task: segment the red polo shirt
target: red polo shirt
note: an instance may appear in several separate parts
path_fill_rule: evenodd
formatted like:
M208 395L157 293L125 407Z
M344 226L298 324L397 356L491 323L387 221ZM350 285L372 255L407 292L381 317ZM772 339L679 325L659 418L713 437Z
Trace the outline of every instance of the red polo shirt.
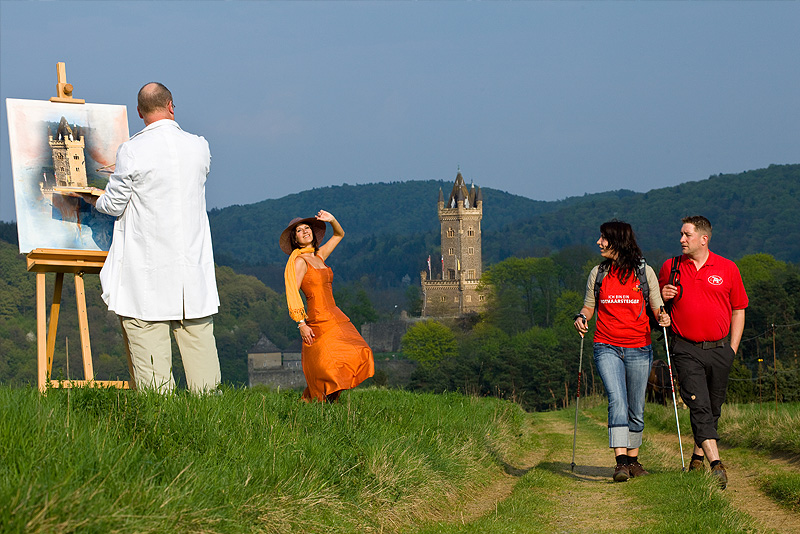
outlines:
M698 271L693 261L687 255L682 255L679 270L682 294L672 300L671 318L673 331L680 336L693 342L714 341L721 339L729 334L732 310L743 309L748 306L748 300L738 268L735 263L710 251L709 256L705 264ZM668 285L672 260L670 259L663 264L659 274L659 286Z

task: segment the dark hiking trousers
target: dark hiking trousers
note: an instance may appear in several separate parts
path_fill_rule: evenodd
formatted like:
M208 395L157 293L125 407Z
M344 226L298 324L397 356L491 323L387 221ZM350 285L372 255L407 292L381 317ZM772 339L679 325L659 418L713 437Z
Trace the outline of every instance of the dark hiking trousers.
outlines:
M672 349L681 397L690 410L690 419L695 443L699 448L702 442L708 439L718 440L717 426L721 411L721 406L725 402L728 379L735 355L728 342L719 347L705 348L675 335Z

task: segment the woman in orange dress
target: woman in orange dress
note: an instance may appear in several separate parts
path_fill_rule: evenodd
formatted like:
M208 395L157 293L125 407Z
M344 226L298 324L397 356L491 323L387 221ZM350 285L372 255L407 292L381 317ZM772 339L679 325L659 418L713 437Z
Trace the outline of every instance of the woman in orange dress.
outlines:
M290 255L285 271L286 293L290 316L296 321L303 341L302 350L302 364L307 386L301 398L308 403L314 399L324 402L332 402L337 400L341 391L353 388L374 374L374 364L372 351L344 313L336 306L332 291L333 272L324 262L343 238L344 232L337 220L328 212L320 210L315 218L294 218L282 233L280 239L281 249ZM325 244L320 246L326 231L326 222L330 223L334 234ZM302 289L307 301L308 311L304 307L298 289Z

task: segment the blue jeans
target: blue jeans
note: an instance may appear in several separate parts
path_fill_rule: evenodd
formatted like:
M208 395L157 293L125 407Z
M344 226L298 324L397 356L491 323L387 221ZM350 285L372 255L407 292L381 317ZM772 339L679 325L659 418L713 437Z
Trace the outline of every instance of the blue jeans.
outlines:
M651 345L637 348L628 348L599 343L594 343L594 359L608 396L608 413L609 447L635 449L641 446L644 426L643 414L645 403L645 393L653 358Z

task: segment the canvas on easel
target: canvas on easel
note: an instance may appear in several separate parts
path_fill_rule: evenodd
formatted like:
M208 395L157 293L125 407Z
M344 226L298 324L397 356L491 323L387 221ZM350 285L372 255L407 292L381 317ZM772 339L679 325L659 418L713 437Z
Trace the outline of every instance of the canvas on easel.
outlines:
M127 381L94 381L83 278L85 274L99 274L110 248L114 218L98 212L81 198L80 193L101 194L113 169L118 146L128 139L127 109L120 105L86 104L84 100L72 98L72 85L67 83L64 63L57 63L57 96L47 101L6 99L20 253L27 253L28 270L36 273L38 388L43 391L48 387L68 387L86 384L127 388L134 384ZM65 272L74 275L79 326L85 379L81 381L52 381L51 376L56 334L61 303L61 292ZM46 314L45 275L54 272L56 276L48 329Z
M113 170L117 147L129 138L126 106L120 105L59 103L33 100L7 99L6 103L20 253L27 253L36 248L87 250L108 250L111 242L114 218L98 212L70 191L93 188L104 189Z

